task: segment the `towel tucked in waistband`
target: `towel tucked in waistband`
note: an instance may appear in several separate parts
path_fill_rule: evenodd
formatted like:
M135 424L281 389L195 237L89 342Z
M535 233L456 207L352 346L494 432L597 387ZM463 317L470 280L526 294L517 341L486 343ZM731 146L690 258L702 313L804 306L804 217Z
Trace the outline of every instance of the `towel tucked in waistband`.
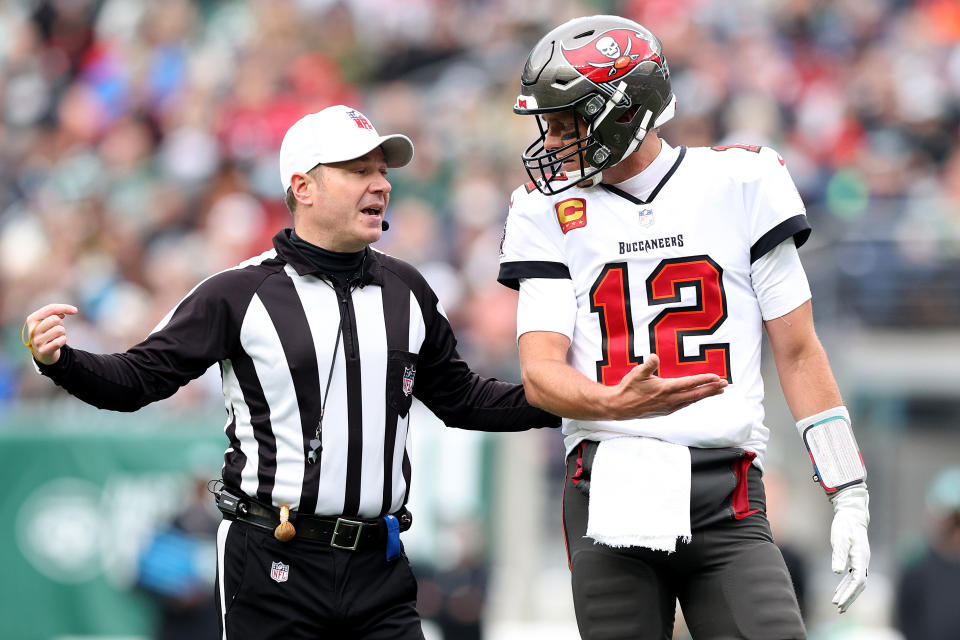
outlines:
M684 446L644 437L622 437L600 441L593 463L588 512L587 536L602 544L613 547L641 547L670 552L676 551L677 538L686 543L691 540L690 506L691 466L689 449Z

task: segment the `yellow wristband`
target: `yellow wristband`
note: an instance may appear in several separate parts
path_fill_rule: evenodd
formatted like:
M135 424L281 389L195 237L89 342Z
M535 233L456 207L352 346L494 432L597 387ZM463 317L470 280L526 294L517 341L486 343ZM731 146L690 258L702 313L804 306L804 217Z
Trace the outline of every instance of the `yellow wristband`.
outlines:
M30 330L29 336L26 335L26 332L28 321L25 320L21 330L21 341L23 345L29 349L34 359L38 360L38 355L34 349L32 341L33 336L33 332L35 328Z

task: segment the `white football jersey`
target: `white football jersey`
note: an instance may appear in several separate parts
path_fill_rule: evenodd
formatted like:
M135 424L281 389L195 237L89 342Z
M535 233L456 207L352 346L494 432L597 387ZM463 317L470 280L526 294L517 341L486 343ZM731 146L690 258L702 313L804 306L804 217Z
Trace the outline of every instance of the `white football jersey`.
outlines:
M778 311L762 310L751 274L751 265L790 237L800 247L811 233L803 204L781 157L773 149L735 145L725 147L673 149L664 143L659 157L641 176L653 172L658 181L628 193L634 178L617 187L603 184L586 189L574 188L553 196L544 196L529 183L514 192L502 242L499 281L515 289L526 279L566 280L572 287L536 287L536 320L521 329L559 331L572 339L567 362L592 380L613 386L648 354L658 353L662 378L712 372L730 381L724 392L663 417L592 421L564 419L564 434L568 453L582 439L601 440L626 434L646 436L693 447L742 447L763 457L769 432L764 425L763 392L760 365L763 319L787 314L811 296L798 261L802 284L788 277L764 286L762 300L774 299Z

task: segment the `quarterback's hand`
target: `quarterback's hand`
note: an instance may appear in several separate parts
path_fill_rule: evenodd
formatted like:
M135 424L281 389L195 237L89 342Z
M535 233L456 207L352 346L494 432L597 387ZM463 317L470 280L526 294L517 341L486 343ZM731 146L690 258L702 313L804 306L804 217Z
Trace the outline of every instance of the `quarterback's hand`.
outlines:
M22 328L21 339L24 345L30 348L34 358L39 362L46 365L51 365L58 361L61 347L67 343L66 330L62 322L65 315L77 314L78 309L72 305L64 304L49 304L35 311L28 316Z
M861 484L840 491L830 498L834 508L834 516L831 528L832 568L835 573L845 573L835 592L832 603L837 606L839 613L844 613L863 590L866 582L870 553L867 531L869 520L869 496L866 486Z
M630 370L614 388L617 418L623 419L660 416L669 414L702 399L722 393L728 381L715 374L701 374L676 378L661 378L654 375L659 365L659 357L652 353L639 365Z

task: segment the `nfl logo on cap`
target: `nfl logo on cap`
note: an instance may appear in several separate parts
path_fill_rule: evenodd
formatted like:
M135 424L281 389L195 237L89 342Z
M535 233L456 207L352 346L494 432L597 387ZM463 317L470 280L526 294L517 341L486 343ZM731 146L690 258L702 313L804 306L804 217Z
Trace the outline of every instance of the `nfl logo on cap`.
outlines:
M289 570L289 566L281 562L272 562L271 567L270 577L278 583L282 583L288 581Z
M361 113L355 110L350 110L347 114L356 124L360 128L370 130L375 130L371 124L367 118Z
M343 162L359 158L377 148L381 148L388 168L402 167L409 163L413 156L413 144L406 136L399 134L379 135L368 117L356 109L343 105L335 105L302 117L287 130L281 143L279 156L280 178L284 192L291 187L291 178L298 173L305 174L318 165Z

